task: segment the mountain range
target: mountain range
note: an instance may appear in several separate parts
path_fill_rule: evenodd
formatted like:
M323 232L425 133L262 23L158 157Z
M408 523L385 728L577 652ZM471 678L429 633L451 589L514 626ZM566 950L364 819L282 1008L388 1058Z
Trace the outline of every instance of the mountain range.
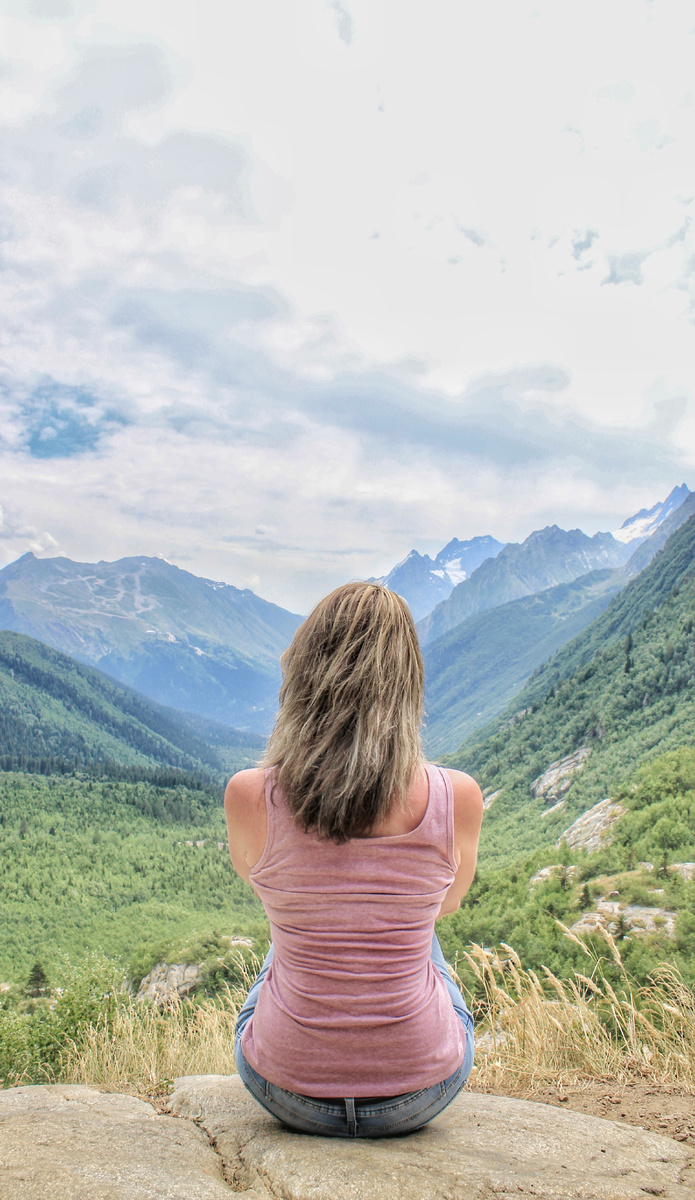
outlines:
M687 498L676 509L671 509L646 540L640 539L627 562L620 567L589 572L569 583L547 588L472 615L424 647L427 721L425 734L428 751L435 755L454 749L458 741L485 724L497 712L501 711L539 665L593 622L610 600L647 566L671 536L695 511L695 494L687 492Z
M241 728L267 734L274 718L280 677L279 658L302 618L256 596L253 592L196 576L161 559L142 556L92 564L73 562L66 558L37 559L31 552L0 571L0 628L27 634L135 688L157 702Z
M30 636L124 683L160 705L260 735L268 734L275 714L280 677L279 658L302 618L241 589L194 575L159 558L133 557L112 562L78 563L65 558L38 559L28 554L0 571L0 627ZM504 545L489 535L451 541L433 558L413 551L382 580L405 596L416 614L435 604L417 626L425 649L427 684L427 743L432 754L453 750L463 737L503 708L541 662L592 621L614 594L639 572L695 503L685 483L662 502L629 518L615 536L605 532L589 537L579 530L564 531L555 525L533 532L524 542Z
M510 941L534 970L586 969L582 947L558 937L556 922L594 921L602 904L618 913L615 935L628 970L639 984L665 959L695 979L695 884L688 873L695 855L695 722L695 496L688 494L649 534L622 543L630 559L476 612L426 646L428 737L453 750L443 761L473 773L483 787L486 808L477 878L461 909L441 922L440 937L450 961L473 941L488 946ZM251 892L233 875L226 850L218 789L224 774L256 760L264 739L151 701L113 678L23 633L0 632L0 907L8 933L0 957L0 970L17 979L39 957L55 964L64 952L78 956L98 946L127 957L148 948L151 963L165 956L161 940L215 928L264 935ZM87 566L57 559L63 570L22 576L48 585L37 597L9 588L13 614L44 621L46 629L86 641L124 625L138 654L132 613L147 613L167 645L201 649L165 584L172 578L190 603L210 581L187 582L156 565L159 593L144 559L119 565L118 587L84 583ZM617 822L609 840L575 850L562 837L597 808L611 810ZM268 615L237 600L258 659L276 665L248 612ZM650 936L631 936L631 912L650 916ZM213 627L217 609L195 617ZM496 564L502 551L475 570Z
M507 589L499 603L571 580L590 570L616 566L623 562L673 514L690 494L688 486L674 487L666 499L627 518L618 530L588 538L578 530L567 532L555 526L533 532L522 545L505 544L488 535L464 541L454 538L433 558L414 549L386 575L375 580L396 591L407 600L424 641L432 640L463 619L459 612L469 604L475 612L495 605L473 600L473 596L485 591L485 583L478 577L471 586L459 590L485 562L507 551L501 565L493 571L488 563L484 580L489 579L494 600L494 589L501 579ZM424 619L439 605L439 613L429 621ZM445 602L455 593L450 608ZM509 575L518 577L512 582Z
M488 534L465 541L454 538L432 559L428 554L420 554L415 548L385 576L372 580L382 584L405 598L416 621L427 615L437 603L447 599L457 585L468 578L486 559L493 558L502 550L504 545Z

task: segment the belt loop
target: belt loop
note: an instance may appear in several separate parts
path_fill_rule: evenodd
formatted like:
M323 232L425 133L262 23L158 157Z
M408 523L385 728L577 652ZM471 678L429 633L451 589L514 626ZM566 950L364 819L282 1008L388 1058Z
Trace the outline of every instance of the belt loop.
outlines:
M357 1124L355 1112L355 1103L354 1098L345 1098L346 1119L348 1136L353 1137L357 1137Z

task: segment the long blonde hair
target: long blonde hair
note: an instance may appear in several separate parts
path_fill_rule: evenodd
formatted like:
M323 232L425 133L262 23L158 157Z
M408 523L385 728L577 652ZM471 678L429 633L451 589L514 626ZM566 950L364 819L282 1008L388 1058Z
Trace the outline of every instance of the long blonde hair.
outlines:
M404 599L379 584L356 582L339 587L321 601L298 629L292 643L282 656L283 681L280 693L280 710L261 765L275 769L276 779L298 824L338 843L367 832L386 817L396 803L405 801L423 756L420 738L425 674L414 623Z

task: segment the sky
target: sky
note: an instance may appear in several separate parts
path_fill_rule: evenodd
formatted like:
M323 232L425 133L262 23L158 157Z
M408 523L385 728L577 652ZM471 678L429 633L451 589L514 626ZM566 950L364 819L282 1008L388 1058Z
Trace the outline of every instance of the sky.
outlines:
M0 8L0 567L27 551L88 561L149 553L302 612L343 580L384 574L413 547L433 554L453 536L520 540L544 525L609 531L683 482L695 488L695 10L681 0L487 0L152 0L4 0Z

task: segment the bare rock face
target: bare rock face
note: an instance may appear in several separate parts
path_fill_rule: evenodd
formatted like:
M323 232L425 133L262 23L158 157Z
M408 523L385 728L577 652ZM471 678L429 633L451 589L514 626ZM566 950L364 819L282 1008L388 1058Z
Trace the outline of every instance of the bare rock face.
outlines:
M235 1193L256 1200L424 1200L517 1200L520 1195L532 1195L535 1200L632 1200L652 1194L667 1200L693 1200L693 1148L635 1128L531 1102L463 1092L432 1124L409 1136L368 1141L318 1138L290 1131L268 1114L246 1093L238 1077L206 1076L179 1079L170 1102L171 1112L193 1119L207 1132L224 1161L225 1175Z
M609 840L613 824L625 811L624 807L609 797L600 801L584 813L567 829L562 833L557 843L558 848L563 840L573 849L584 849L591 851L598 849Z
M583 914L581 918L571 926L572 931L580 935L595 932L601 928L606 929L612 934L619 933L621 922L625 932L637 937L644 937L660 932L669 937L675 937L675 930L677 913L657 906L624 905L612 900L599 898L594 911Z
M548 804L555 804L563 799L570 787L574 776L583 766L591 751L590 746L582 746L572 754L550 764L543 774L535 779L530 786L531 793L534 798L543 797Z
M150 1000L160 1006L166 1004L176 997L183 997L189 994L201 981L204 963L188 964L184 963L170 964L159 962L142 980L136 998L140 1000Z
M502 793L503 789L499 789L491 792L488 788L483 793L483 809L485 810L489 809Z
M55 1085L13 1088L0 1092L0 1200L229 1200L231 1193L223 1178L220 1159L210 1145L207 1136L192 1123L160 1115L150 1104L130 1096L105 1094L86 1086Z

